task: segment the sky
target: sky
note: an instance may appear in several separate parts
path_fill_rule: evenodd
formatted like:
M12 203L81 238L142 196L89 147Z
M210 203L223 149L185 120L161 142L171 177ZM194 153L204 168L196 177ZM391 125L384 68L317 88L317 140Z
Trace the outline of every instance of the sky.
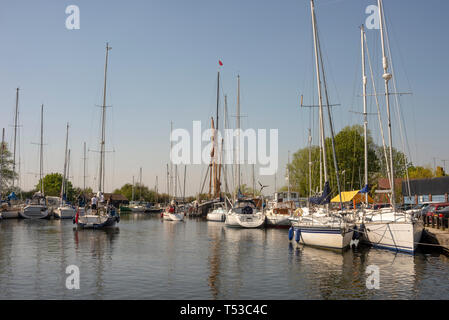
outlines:
M216 75L220 67L223 94L227 94L230 121L235 122L237 75L241 76L241 100L242 128L279 129L279 167L277 175L277 186L285 184L285 166L289 154L307 146L308 127L313 129L313 142L317 141L317 110L298 106L300 94L304 95L304 104L316 104L317 98L309 0L235 0L81 1L71 0L9 1L1 0L0 5L0 126L6 128L6 142L12 142L16 87L20 87L20 168L22 189L29 190L37 183L38 161L38 147L31 143L39 141L40 123L40 106L44 103L44 173L62 172L64 161L65 127L70 122L69 145L71 152L70 176L75 186L83 186L83 142L88 145L88 160L87 185L96 189L101 109L97 106L102 104L105 44L110 43L107 96L107 118L106 193L138 178L142 166L142 183L153 189L158 175L159 191L166 191L166 165L169 160L169 142L170 120L174 127L192 130L192 121L201 120L205 130L216 107ZM411 93L400 97L400 107L406 139L402 142L398 118L394 114L392 127L395 147L404 147L415 165L443 165L442 159L449 159L448 148L449 134L447 128L449 92L449 62L446 55L449 50L446 14L449 10L449 1L383 0L397 88L391 91ZM375 0L316 0L316 14L331 102L339 105L333 108L333 118L336 131L348 125L362 124L362 117L355 112L362 112L361 86L360 27L369 15L365 11L368 6L377 4ZM368 43L378 92L383 92L379 30L367 30ZM199 192L206 166L193 165L187 167L186 195ZM80 12L80 30L68 30L65 23L68 16L65 12L68 5L78 5ZM369 117L369 127L377 143L381 143L377 117ZM269 186L265 192L273 192L275 176L256 176L257 181ZM243 180L250 184L251 169L243 168ZM375 112L374 98L369 97L369 112ZM380 109L385 113L384 101Z

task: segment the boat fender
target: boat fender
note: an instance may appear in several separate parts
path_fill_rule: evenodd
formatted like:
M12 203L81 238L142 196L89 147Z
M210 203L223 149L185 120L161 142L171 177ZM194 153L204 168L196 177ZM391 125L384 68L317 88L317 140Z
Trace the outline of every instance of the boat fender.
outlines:
M357 226L354 226L354 230L352 238L352 240L357 240L361 237L360 236Z
M298 242L300 241L301 235L301 231L300 229L296 229L295 237L295 241Z
M295 228L291 227L289 229L288 235L288 239L291 241L293 239L294 233L294 229Z

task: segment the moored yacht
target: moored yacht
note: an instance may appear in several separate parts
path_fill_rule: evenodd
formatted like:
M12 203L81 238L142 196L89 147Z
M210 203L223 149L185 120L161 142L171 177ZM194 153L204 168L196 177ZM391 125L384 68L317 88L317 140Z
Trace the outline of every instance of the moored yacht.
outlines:
M263 226L265 222L265 214L258 209L253 201L244 199L238 199L234 204L234 205L229 211L226 216L225 225L229 227L246 228L258 228Z

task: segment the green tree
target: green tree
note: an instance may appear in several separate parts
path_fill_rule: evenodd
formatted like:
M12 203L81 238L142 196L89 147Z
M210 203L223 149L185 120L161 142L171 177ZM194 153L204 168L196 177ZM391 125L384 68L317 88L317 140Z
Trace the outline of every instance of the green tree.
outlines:
M434 175L431 168L421 167L423 166L410 166L408 169L408 175L410 179L417 179L428 178L432 178Z
M43 178L44 192L46 196L60 196L61 188L63 179L62 174L58 173L52 173L48 174ZM68 201L73 201L74 199L75 193L71 182L67 180L67 189L66 193ZM36 186L36 190L40 190L41 181L40 179Z
M435 171L435 177L441 177L446 176L446 174L443 168L439 166L438 165Z
M2 144L0 141L0 175L2 190L0 190L1 193L8 193L14 190L11 190L12 183L13 179L17 179L18 173L13 171L13 164L12 153L8 150L8 146L6 142ZM14 188L16 193L19 191L18 188Z

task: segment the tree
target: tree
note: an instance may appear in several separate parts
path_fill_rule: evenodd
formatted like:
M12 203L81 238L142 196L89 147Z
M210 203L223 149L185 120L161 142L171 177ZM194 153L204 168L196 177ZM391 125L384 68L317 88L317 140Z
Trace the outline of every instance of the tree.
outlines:
M254 189L250 187L245 184L241 184L240 186L240 190L241 194L246 195L253 195L258 196L260 195L260 191L256 189L257 190L252 190ZM238 194L238 185L235 190L235 193Z
M142 201L153 202L160 202L165 199L163 194L157 194L154 190L150 190L147 186L138 184L134 186L134 200L138 200L142 199ZM128 183L124 185L119 189L115 189L113 193L121 194L131 201L133 198L132 196L133 192L133 184Z
M62 174L58 173L52 173L48 174L43 178L44 192L46 196L60 196L61 188L63 179ZM71 181L66 181L67 185L66 195L69 202L74 200L75 193ZM40 190L41 184L41 179L36 186L36 190Z
M4 193L9 193L10 191L14 191L17 193L18 189L14 190L11 190L12 183L13 179L17 179L18 173L13 171L13 164L14 162L12 158L12 153L8 150L8 146L6 142L2 144L0 143L0 162L1 160L0 167L0 175L2 190L0 190L1 193L6 192Z
M408 169L408 175L410 179L414 179L431 178L434 176L431 168L427 168L420 166L410 166Z
M435 171L435 177L441 177L446 176L446 174L443 168L439 166L438 165Z
M364 184L364 148L363 127L358 125L344 127L335 137L335 145L337 162L339 169L339 177L342 191L347 190L360 189ZM309 196L309 148L304 148L299 150L293 155L293 159L289 167L290 171L290 178L291 190L297 190L301 196ZM312 163L312 194L319 191L320 181L320 149L317 145L310 148ZM368 163L369 183L373 184L375 173L379 171L379 161L376 152L376 148L369 131L368 134ZM326 141L328 179L334 191L337 190L336 178L331 138L327 138Z

